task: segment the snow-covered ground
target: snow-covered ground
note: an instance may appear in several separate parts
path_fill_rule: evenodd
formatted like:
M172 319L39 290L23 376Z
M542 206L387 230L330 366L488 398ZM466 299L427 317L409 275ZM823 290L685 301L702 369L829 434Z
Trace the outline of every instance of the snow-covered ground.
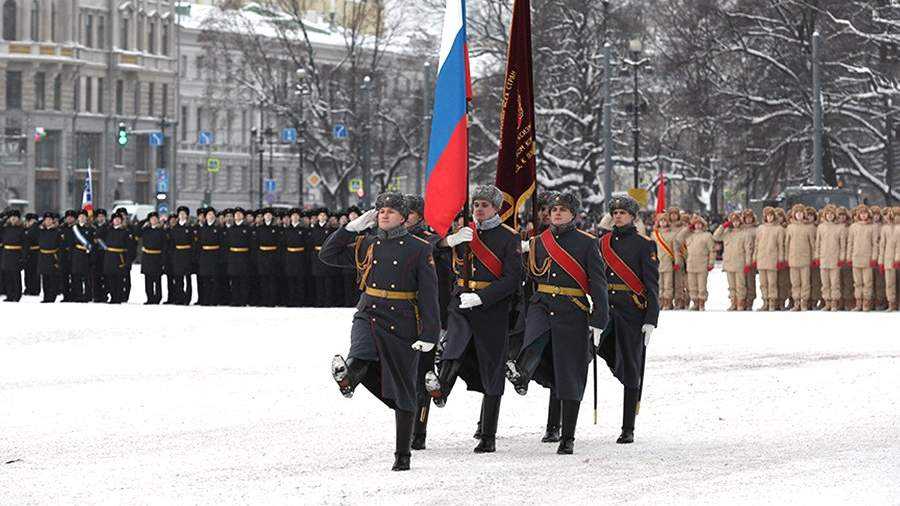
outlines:
M556 445L538 442L545 422L547 392L534 385L526 398L508 389L502 405L496 454L474 455L473 433L481 399L458 385L445 409L432 409L427 451L414 452L411 473L392 473L393 415L361 388L352 400L341 398L327 371L332 354L347 351L351 309L313 310L141 306L143 287L136 278L133 304L118 306L68 304L0 303L0 504L448 504L771 503L900 504L900 317L895 313L665 313L650 349L644 400L633 445L615 445L621 422L621 387L600 364L599 425L592 425L590 390L582 409L574 456L556 456ZM724 308L724 279L717 270L711 281L711 309Z

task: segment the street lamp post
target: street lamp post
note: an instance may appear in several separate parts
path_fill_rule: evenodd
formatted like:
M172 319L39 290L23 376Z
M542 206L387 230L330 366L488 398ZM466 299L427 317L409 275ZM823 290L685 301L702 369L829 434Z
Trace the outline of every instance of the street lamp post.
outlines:
M634 188L639 188L639 183L640 131L640 105L639 82L639 72L640 68L648 63L649 59L640 57L643 50L643 45L640 38L636 37L629 42L629 49L633 59L626 59L623 63L631 68L633 76L633 129L634 145L633 176Z
M263 169L264 162L263 158L264 152L264 148L262 145L262 135L258 128L255 127L251 129L251 141L258 157L258 185L259 189L258 200L258 208L262 208L263 204Z
M311 90L306 80L306 70L300 67L296 72L298 82L296 92L295 92L299 99L299 111L300 119L298 126L297 144L299 161L298 172L298 207L303 210L304 204L304 191L303 187L304 171L305 145L305 120L304 97L311 94Z
M372 92L372 81L370 76L365 76L361 87L364 97L365 117L362 172L363 186L363 196L361 202L362 209L369 209L371 200L371 126L372 106L371 102Z

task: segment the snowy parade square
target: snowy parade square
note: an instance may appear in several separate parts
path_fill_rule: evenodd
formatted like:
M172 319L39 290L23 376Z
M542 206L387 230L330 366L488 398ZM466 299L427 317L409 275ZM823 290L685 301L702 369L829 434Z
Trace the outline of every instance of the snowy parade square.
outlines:
M390 473L393 445L392 413L361 388L350 401L340 395L329 373L330 356L347 351L352 310L146 307L139 298L124 306L65 304L49 308L30 296L19 306L2 305L3 332L0 338L0 487L3 504L528 504L569 503L710 504L813 503L897 504L900 491L900 344L896 314L828 313L725 313L726 299L714 296L707 312L665 312L648 354L647 388L632 445L615 445L621 421L621 387L601 362L599 370L599 423L593 426L588 392L581 415L575 456L557 456L554 444L540 444L548 391L534 384L525 398L507 388L500 414L496 454L472 454L480 396L458 387L444 409L432 408L427 449L413 453L411 473ZM711 277L711 294L724 294L724 275Z

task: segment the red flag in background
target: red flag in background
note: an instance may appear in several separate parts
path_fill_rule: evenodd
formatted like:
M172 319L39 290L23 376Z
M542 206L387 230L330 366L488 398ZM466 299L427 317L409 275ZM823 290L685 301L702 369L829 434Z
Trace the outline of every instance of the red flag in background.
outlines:
M508 225L518 229L518 213L536 189L534 89L533 85L530 0L515 0L513 10L500 122L500 144L497 164L496 185L502 192L504 201L501 210L501 218Z
M666 203L666 179L663 173L660 171L660 177L659 184L657 189L656 210L656 214L664 213L667 206Z

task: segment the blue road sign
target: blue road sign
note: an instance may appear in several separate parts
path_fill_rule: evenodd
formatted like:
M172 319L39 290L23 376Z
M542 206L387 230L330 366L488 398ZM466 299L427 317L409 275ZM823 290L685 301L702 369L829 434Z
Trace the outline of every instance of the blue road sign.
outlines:
M336 139L346 139L349 135L346 125L338 123L334 126L333 131L333 137Z
M292 144L297 142L297 132L296 128L284 128L281 132L281 141L284 143L288 143Z
M164 136L162 132L151 132L149 135L149 142L150 146L158 147L164 145Z
M168 214L169 212L169 208L167 204L162 204L162 203L158 205L157 209L158 213L163 214Z
M213 132L200 130L198 138L198 144L202 146L208 145L212 145L214 142L214 136Z
M156 177L156 193L167 193L169 187L167 170L163 168L158 168L155 173Z
M264 192L267 193L271 194L276 192L276 180L274 179L265 179L264 182Z

